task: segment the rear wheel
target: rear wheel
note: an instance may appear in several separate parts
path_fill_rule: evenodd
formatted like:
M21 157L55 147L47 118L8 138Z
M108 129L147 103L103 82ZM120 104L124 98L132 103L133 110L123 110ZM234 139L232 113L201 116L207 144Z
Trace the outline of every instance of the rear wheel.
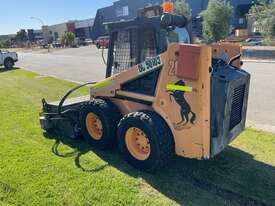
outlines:
M14 66L14 62L11 58L7 58L4 62L4 65L6 69L10 69Z
M101 99L95 99L82 106L80 113L80 118L81 130L83 137L87 140L89 144L98 148L103 149L107 148L113 145L116 139L116 131L118 123L120 119L120 114L118 110L114 104L109 101Z
M173 136L170 129L166 123L157 113L150 111L145 111L139 112L132 113L126 116L120 121L118 129L118 137L119 147L122 154L126 161L135 167L147 171L154 171L165 165L172 156L174 155L175 151Z

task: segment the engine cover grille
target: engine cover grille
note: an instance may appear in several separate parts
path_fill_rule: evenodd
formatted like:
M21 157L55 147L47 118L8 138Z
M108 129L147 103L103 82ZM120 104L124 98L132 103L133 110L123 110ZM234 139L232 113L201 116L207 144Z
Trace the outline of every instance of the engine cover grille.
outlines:
M239 124L242 120L243 103L244 99L245 91L245 85L242 85L234 89L233 99L232 104L231 110L230 125L230 130L232 129Z

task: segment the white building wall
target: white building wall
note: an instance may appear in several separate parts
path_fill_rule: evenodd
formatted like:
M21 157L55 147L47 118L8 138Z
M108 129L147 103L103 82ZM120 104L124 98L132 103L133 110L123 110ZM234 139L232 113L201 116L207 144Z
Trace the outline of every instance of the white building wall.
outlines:
M48 26L43 26L42 29L44 38L49 41L54 40L58 40L56 39L61 38L64 33L68 31L67 27L67 23L61 23L63 24L59 24Z

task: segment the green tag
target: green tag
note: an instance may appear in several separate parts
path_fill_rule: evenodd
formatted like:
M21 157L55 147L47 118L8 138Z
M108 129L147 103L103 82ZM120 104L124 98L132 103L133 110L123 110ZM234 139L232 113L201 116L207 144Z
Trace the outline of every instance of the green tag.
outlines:
M172 91L177 91L192 92L193 90L193 88L188 86L184 86L174 85L168 84L166 88L167 90Z

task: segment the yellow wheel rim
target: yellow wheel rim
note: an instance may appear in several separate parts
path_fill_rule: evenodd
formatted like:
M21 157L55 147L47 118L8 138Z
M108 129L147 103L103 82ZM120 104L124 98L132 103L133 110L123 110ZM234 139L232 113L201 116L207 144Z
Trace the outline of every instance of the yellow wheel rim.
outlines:
M101 121L99 117L95 114L91 112L87 114L86 119L86 127L88 132L92 139L96 140L100 140L102 138L103 134L103 126Z
M150 142L146 135L142 130L138 128L132 127L127 130L125 140L126 138L126 145L128 150L132 156L138 160L144 161L145 160L149 158L151 151Z

